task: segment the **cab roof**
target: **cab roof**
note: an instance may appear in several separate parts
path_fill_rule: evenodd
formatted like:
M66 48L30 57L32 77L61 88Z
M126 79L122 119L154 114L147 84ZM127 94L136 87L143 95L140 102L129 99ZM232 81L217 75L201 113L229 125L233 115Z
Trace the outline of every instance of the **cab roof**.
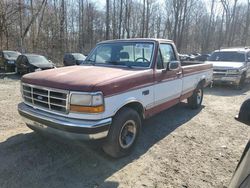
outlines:
M105 43L109 43L124 42L166 42L173 43L173 41L171 40L166 39L150 38L131 38L127 39L120 39L108 40L97 43L100 44Z
M240 52L250 52L250 47L233 47L229 48L224 48L214 51L217 52L221 52L219 51L224 52L230 52L234 51L235 53L235 51Z

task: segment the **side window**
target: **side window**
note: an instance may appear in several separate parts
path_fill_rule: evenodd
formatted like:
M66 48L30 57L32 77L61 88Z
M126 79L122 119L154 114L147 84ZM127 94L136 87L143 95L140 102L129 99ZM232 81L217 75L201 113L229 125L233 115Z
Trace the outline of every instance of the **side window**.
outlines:
M247 57L247 61L250 62L250 52L248 52Z
M173 48L171 44L160 44L160 49L162 57L163 63L164 68L167 68L168 63L171 61L177 60L176 59L176 58Z
M68 54L65 54L64 59L67 60L68 60Z
M69 60L73 60L72 61L76 59L74 57L71 53L71 55L69 55Z
M108 46L104 45L102 46L97 49L97 54L99 55L95 55L95 61L98 63L105 63L107 61L111 61L111 57L110 56L111 52L111 48ZM92 56L91 59L93 58Z
M28 64L28 60L27 57L23 56L22 61L23 64L27 65Z

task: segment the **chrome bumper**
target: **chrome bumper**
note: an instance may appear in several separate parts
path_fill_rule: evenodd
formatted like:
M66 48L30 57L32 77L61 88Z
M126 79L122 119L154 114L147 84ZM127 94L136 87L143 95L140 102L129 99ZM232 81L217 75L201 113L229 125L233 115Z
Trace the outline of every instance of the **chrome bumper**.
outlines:
M217 76L219 75L214 75L213 78L213 82L216 83L225 83L234 84L236 85L240 83L241 75L235 75L231 76L229 75L221 76L223 75Z
M36 131L49 133L54 134L72 139L92 140L104 138L108 135L109 128L112 122L112 118L110 118L99 120L84 120L68 118L61 116L42 111L43 110L35 109L23 103L19 103L18 106L18 110L19 114L23 117L25 122L27 126Z

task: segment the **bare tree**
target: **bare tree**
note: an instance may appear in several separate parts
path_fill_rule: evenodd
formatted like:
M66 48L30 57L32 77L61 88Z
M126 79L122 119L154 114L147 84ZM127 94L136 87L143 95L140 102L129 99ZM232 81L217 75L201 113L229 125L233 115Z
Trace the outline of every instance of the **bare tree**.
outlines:
M88 53L91 48L98 42L105 39L139 37L148 37L167 38L175 41L179 51L186 53L197 51L208 52L222 46L245 45L249 45L250 39L250 0L243 1L235 0L211 0L209 8L205 5L206 0L165 0L165 6L162 6L162 1L158 0L107 0L104 9L101 9L97 1L85 0L72 0L68 1L62 0L0 0L0 45L1 49L19 49L22 51L34 52L46 55L56 62L61 62L63 53L67 51L72 51Z
M106 33L105 38L106 40L109 39L109 28L110 30L109 26L110 28L109 22L109 18L110 20L109 15L109 8L110 10L109 6L109 2L111 1L107 0L106 1Z

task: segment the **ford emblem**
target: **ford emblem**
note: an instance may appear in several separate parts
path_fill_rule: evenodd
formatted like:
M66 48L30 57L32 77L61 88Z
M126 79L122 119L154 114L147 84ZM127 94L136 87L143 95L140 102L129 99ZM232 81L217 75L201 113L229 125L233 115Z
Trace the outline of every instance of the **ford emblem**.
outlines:
M37 96L37 99L42 100L43 100L43 97L41 96Z

